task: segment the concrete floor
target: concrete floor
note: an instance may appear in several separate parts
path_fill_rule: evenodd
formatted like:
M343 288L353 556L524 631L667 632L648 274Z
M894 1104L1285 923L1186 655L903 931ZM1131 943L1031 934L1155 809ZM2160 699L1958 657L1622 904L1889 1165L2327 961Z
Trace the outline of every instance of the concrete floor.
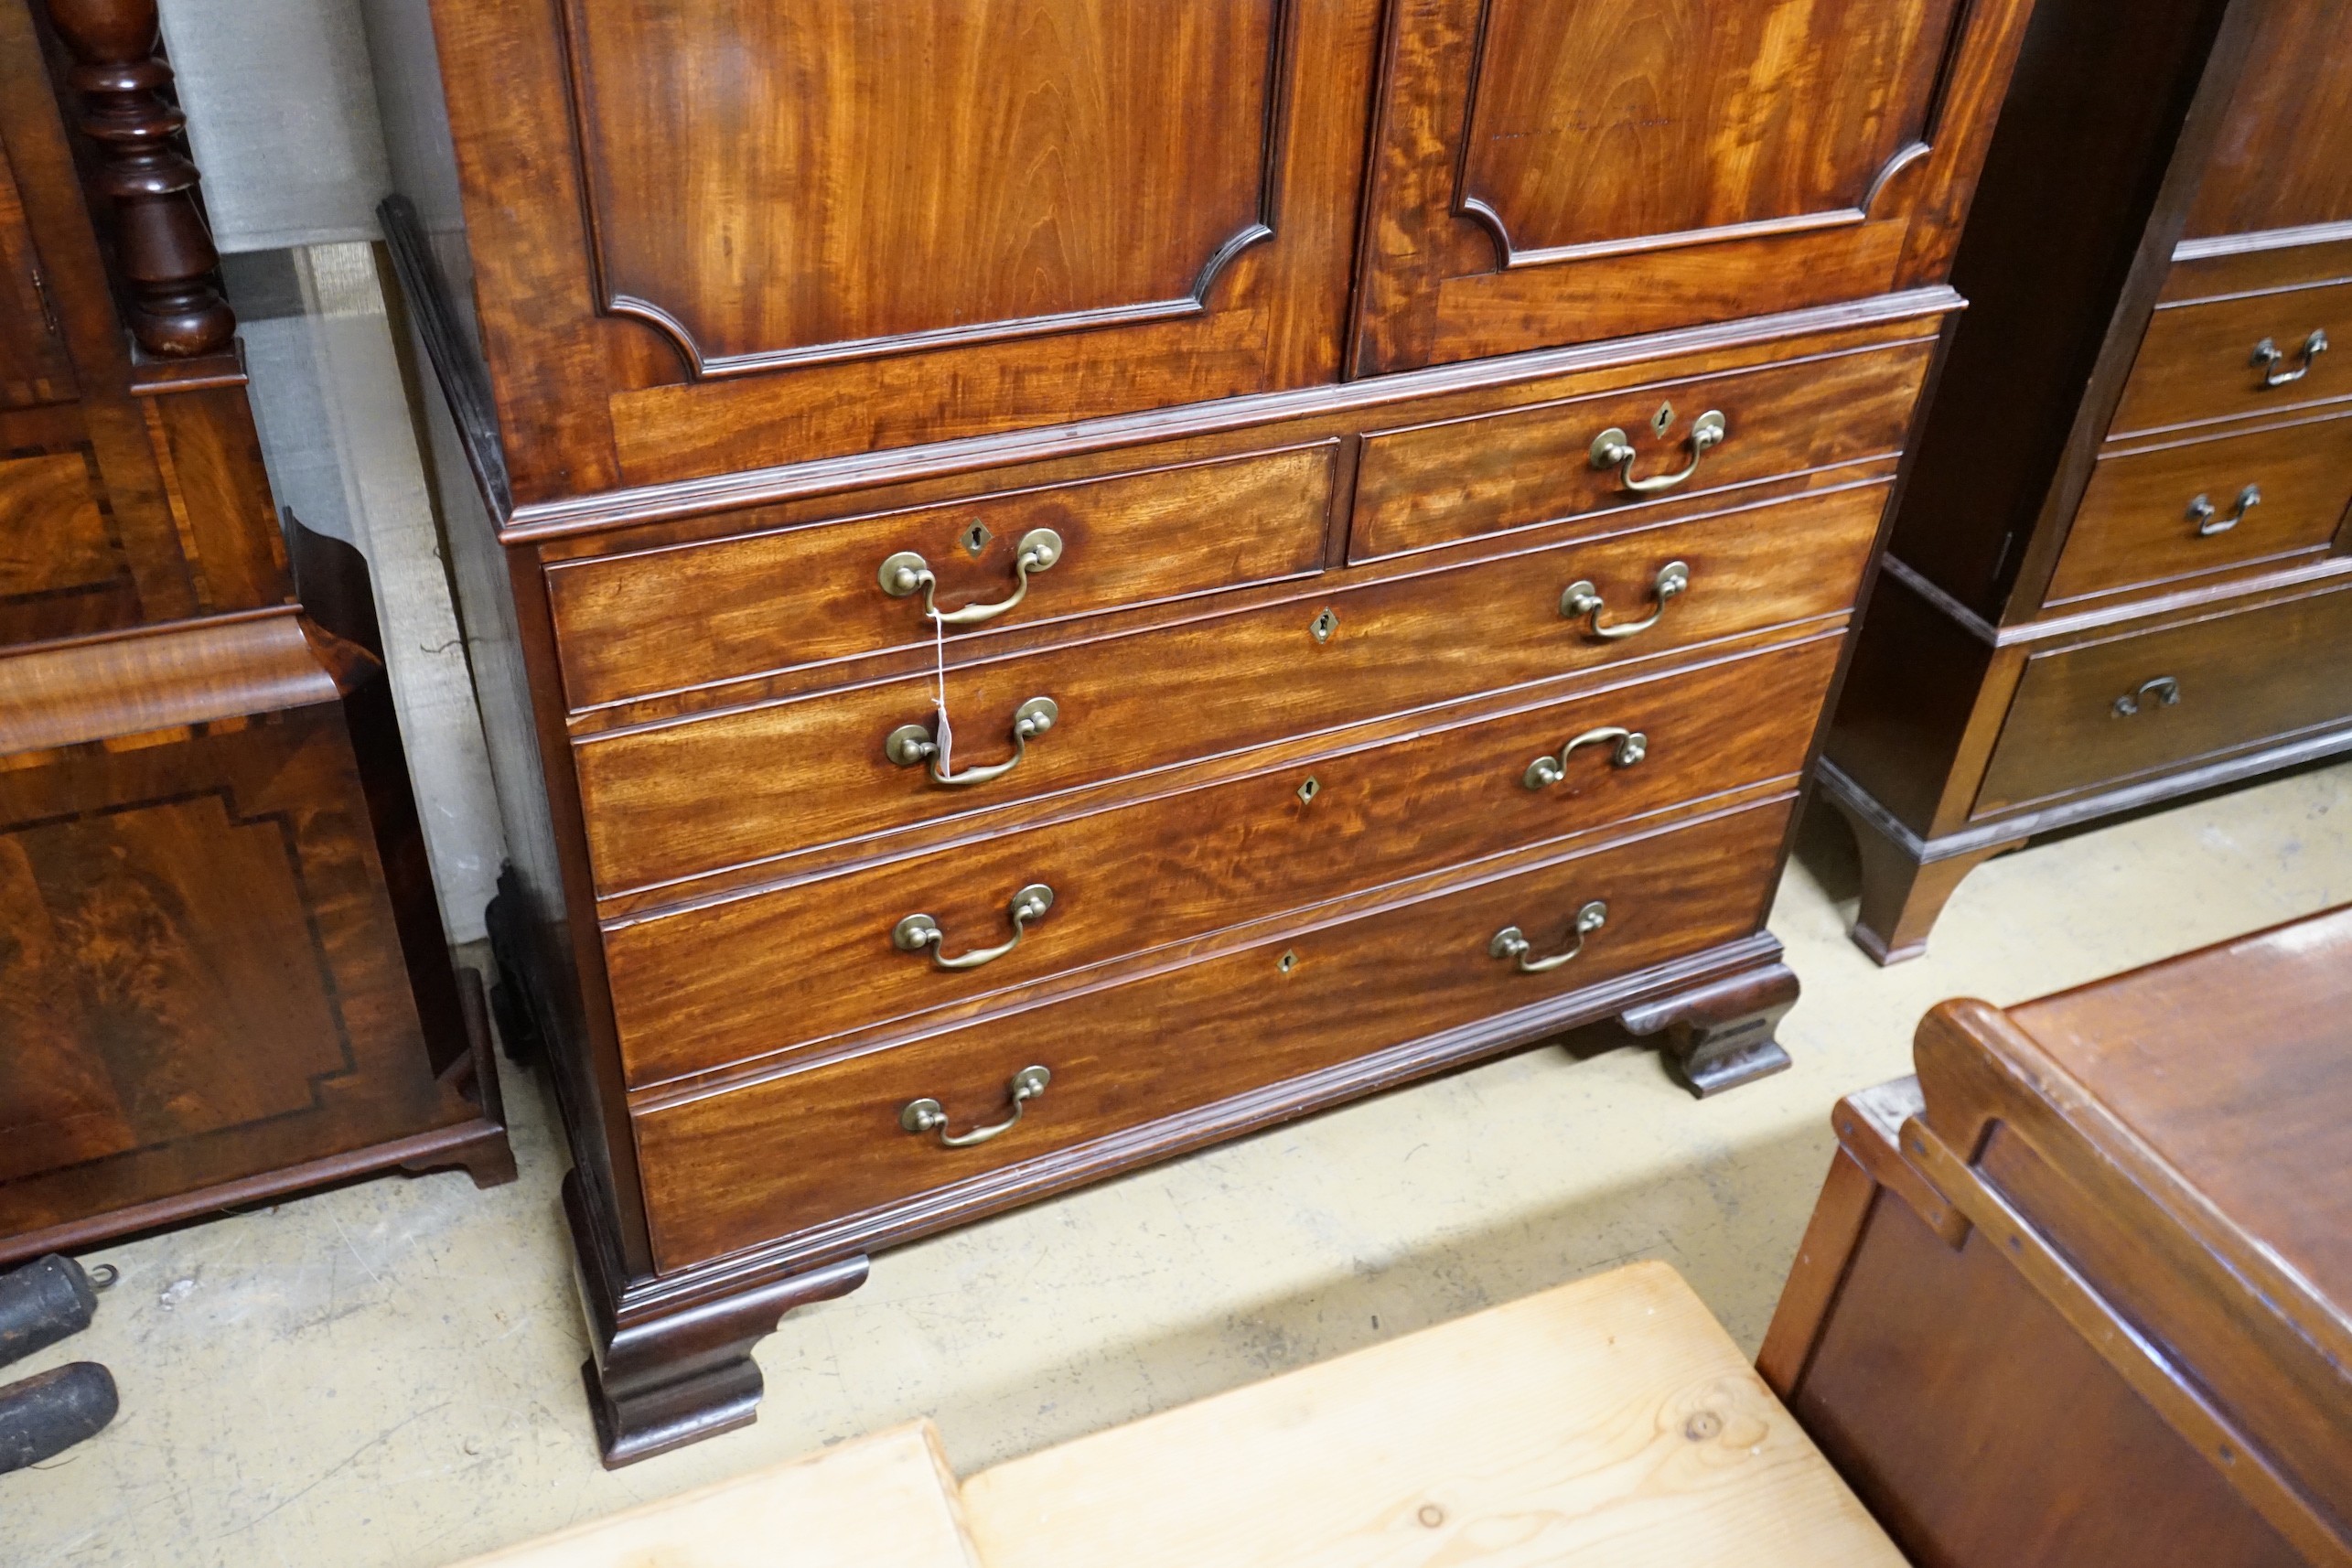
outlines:
M884 1256L864 1291L794 1316L759 1351L770 1394L756 1427L610 1476L597 1466L577 1373L584 1348L553 1196L562 1164L534 1085L510 1086L521 1182L480 1194L461 1176L381 1180L95 1253L124 1271L92 1329L5 1374L95 1358L115 1369L124 1410L111 1430L41 1469L0 1477L0 1560L13 1567L427 1568L929 1412L963 1471L1641 1256L1673 1262L1751 1350L1762 1335L1831 1146L1826 1115L1839 1094L1907 1071L1909 1030L1931 1002L1960 993L2013 1002L2352 898L2352 764L2144 817L1992 863L1961 886L1924 961L1879 972L1843 936L1855 881L1853 849L1824 812L1810 821L1773 920L1807 991L1782 1033L1797 1069L1705 1104L1690 1101L1644 1051L1532 1052L1325 1115Z

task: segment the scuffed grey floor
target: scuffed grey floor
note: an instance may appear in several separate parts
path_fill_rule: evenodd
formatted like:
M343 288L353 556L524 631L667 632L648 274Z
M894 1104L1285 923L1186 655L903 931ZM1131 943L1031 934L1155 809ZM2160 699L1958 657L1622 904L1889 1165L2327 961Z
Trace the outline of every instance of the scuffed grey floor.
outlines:
M1826 1115L1840 1093L1906 1071L1910 1028L1932 1001L1961 993L2013 1002L2352 898L2352 765L2192 804L1993 862L1963 885L1924 961L1879 972L1848 943L1853 852L1820 813L1808 826L1773 920L1807 989L1783 1032L1798 1069L1705 1104L1686 1098L1645 1052L1533 1052L1369 1101L884 1256L863 1292L798 1314L760 1351L770 1393L757 1426L610 1476L596 1465L578 1377L584 1348L553 1196L562 1164L535 1085L510 1081L521 1181L480 1194L461 1175L378 1181L109 1251L124 1274L91 1330L0 1376L92 1358L114 1368L124 1412L108 1433L40 1469L0 1477L0 1563L14 1568L427 1568L928 1412L965 1470L1642 1256L1673 1262L1748 1347L1759 1340L1831 1147Z

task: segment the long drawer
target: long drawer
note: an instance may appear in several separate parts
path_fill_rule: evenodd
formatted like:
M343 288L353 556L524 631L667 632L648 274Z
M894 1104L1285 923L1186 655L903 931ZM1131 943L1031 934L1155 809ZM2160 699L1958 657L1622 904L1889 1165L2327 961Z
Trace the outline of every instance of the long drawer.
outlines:
M1795 645L1461 722L1201 788L1146 799L852 873L623 925L604 936L624 1062L632 1086L760 1057L849 1030L987 995L1408 876L1553 840L1745 785L1794 776L1802 767L1841 639L1820 633ZM939 968L928 949L902 950L892 934L910 916L932 919L950 960L1007 941L1016 896L1033 886L1049 889L1050 907L1023 924L1017 946L976 969Z
M1338 443L1326 440L1293 447L1052 485L1023 487L963 499L552 565L548 575L551 611L561 643L567 698L575 709L933 639L927 605L967 618L1008 603L979 624L1004 628L1302 575L1322 568ZM905 566L917 586L893 594L883 580L887 564Z
M2214 438L2102 453L2067 539L2046 597L2059 602L2325 548L2336 535L2352 500L2352 416L2338 416Z
M594 869L601 892L631 890L1015 799L1029 798L1650 654L1842 612L1852 605L1885 502L1886 481L1875 478L1773 504L1564 542L1474 564L1390 577L1303 599L950 669L946 681L957 771L1011 761L1016 715L1046 698L1059 708L1052 726L1022 742L1017 767L986 783L955 788L932 781L927 763L893 760L892 736L931 717L933 682L906 677L704 718L584 737L574 747ZM1569 590L1583 583L1604 601L1599 610L1563 614ZM1689 586L1660 604L1657 585L1679 563ZM1612 639L1594 628L1618 630L1663 607L1649 629Z
M2300 597L2036 654L2028 660L1988 768L1973 812L1978 817L2177 766L2352 717L2352 585Z
M1365 435L1355 495L1349 556L1360 561L1652 500L1660 493L1694 492L1887 456L1899 452L1933 350L1931 341L1806 359L1371 433ZM1613 430L1631 461L1603 462Z
M633 1114L657 1266L664 1271L945 1192L948 1188L1362 1058L1389 1047L1496 1016L1752 934L1767 909L1789 804L1786 799L1594 848L1228 954L844 1060L794 1069L752 1083ZM961 1149L940 1141L1009 1117L1014 1077L1037 1066L1051 1079L1002 1136ZM1575 958L1544 972L1523 972L1501 933L1516 929L1535 962L1568 950L1584 911L1597 902L1606 910ZM938 1102L944 1129L907 1131L907 1107L925 1098Z

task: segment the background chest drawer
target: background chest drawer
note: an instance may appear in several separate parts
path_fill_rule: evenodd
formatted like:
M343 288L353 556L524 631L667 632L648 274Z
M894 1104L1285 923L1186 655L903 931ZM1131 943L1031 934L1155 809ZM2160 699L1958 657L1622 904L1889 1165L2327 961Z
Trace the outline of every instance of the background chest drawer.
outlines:
M1881 349L1817 356L1738 372L1698 377L1367 435L1356 489L1348 558L1361 561L1691 491L1727 487L1898 452L1932 351L1931 339ZM1600 461L1605 433L1619 435L1631 460Z
M2064 547L2047 596L2057 602L2325 547L2336 537L2352 499L2352 417L2338 418L2141 450L2102 454Z
M1979 816L2352 716L2352 672L2346 668L2345 649L2352 647L2352 586L2036 656L2027 663L1974 807Z
M1322 564L1337 443L1326 441L1294 448L995 493L732 538L554 564L547 575L569 703L580 708L933 639L929 603L950 615L953 636L972 625L1012 626L1316 572ZM908 573L886 588L885 563Z
M1789 806L1786 799L1587 852L1140 980L875 1052L635 1113L657 1264L666 1270L895 1204L912 1207L1012 1167L1360 1058L1383 1048L1606 981L1753 931L1770 896ZM1008 1082L1032 1065L1048 1069L1052 1080L1003 1135L971 1148L941 1147L939 1133L906 1131L900 1117L910 1101L935 1099L956 1136L1010 1115ZM1498 933L1516 928L1531 945L1530 962L1557 956L1575 944L1580 910L1604 902L1606 922L1585 932L1576 959L1534 974L1494 950ZM1233 1130L1197 1128L1196 1142Z
M1884 480L1783 502L1555 545L1484 563L1360 584L1331 594L948 671L955 769L998 767L1014 757L1015 715L1047 698L1059 713L1049 729L1022 742L1011 770L970 787L940 785L920 758L894 762L890 736L930 721L935 686L930 676L908 677L717 716L582 739L574 749L599 889L620 892L1083 784L1090 784L1638 657L1842 612L1851 606L1885 500ZM1596 613L1563 616L1565 591L1583 581L1606 602ZM1658 580L1675 563L1687 568L1688 589L1661 601ZM1620 639L1595 635L1594 620L1616 632L1659 610L1655 625Z
M2271 413L2289 407L2352 396L2352 283L2162 306L2152 317L2110 429L2111 437L2237 416ZM2322 335L2333 347L2314 353L2314 334ZM2267 343L2277 358L2258 357L2258 348Z
M1413 875L1571 835L1735 788L1793 777L1801 768L1842 639L1824 632L1797 645L1334 753L1283 768L1019 831L993 833L923 856L623 925L604 934L623 1057L632 1086L762 1056L843 1031L967 1000ZM940 952L954 958L1008 940L1008 906L1023 887L1049 887L1051 908L1023 928L1018 946L977 969L940 969L928 951L895 948L894 927L913 913L932 918L944 932Z

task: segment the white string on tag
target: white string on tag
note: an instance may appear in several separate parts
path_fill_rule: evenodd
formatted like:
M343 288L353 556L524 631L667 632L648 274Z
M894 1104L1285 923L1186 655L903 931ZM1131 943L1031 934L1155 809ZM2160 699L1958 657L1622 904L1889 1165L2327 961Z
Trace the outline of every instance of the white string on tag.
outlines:
M944 619L934 610L932 617L935 631L935 668L937 685L935 703L937 716L933 737L937 748L936 769L942 777L952 772L952 732L947 703L944 676Z

